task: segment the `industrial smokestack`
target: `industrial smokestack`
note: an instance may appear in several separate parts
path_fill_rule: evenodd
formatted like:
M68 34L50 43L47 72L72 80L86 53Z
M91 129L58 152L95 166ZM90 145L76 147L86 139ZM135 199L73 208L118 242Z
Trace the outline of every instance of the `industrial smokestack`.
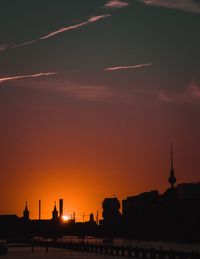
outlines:
M97 211L96 218L96 224L99 225L99 211Z
M41 200L39 200L39 220L41 220Z
M59 216L62 217L63 215L63 199L59 199Z

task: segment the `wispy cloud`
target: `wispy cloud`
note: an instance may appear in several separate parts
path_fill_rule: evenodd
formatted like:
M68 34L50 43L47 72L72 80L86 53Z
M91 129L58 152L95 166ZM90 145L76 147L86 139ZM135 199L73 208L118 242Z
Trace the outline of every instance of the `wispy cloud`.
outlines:
M7 47L7 45L0 45L0 52L5 50Z
M23 47L25 46L34 44L42 40L46 40L52 37L58 36L57 35L65 32L68 31L77 29L87 25L90 24L97 22L100 20L104 19L112 15L110 14L103 14L105 15L92 16L88 19L87 20L77 24L63 27L55 31L49 33L43 36L38 39L33 40L17 44L13 45L0 45L0 52L5 51L12 48L18 48Z
M7 77L0 78L0 83L2 83L8 81L12 81L21 79L30 78L34 78L47 76L54 75L58 74L58 72L45 72L43 73L39 73L28 75L22 75Z
M88 85L90 86L84 85L75 85L77 86L69 87L66 90L68 94L70 96L80 100L97 101L103 101L111 99L115 96L114 95L109 87L102 86Z
M152 66L152 63L143 63L145 64L141 64L126 66L120 66L110 67L103 69L106 71L113 71L122 70L137 69L146 67L151 66Z
M200 84L199 84L194 80L192 80L189 85L189 88L188 86L191 95L197 98L200 98Z
M159 100L163 102L174 103L193 103L200 104L200 86L197 81L193 80L192 80L183 92L173 93L174 92L160 91L158 94Z
M129 6L129 3L127 1L115 0L111 0L107 2L104 6L104 8L112 9L117 8L123 8Z
M31 45L37 42L37 40L33 40L31 41L26 42L19 44L13 45L9 48L16 48L23 47L29 45Z
M157 6L172 9L182 10L183 11L195 13L200 13L200 3L197 3L197 1L191 0L137 0L144 3L147 5L152 6Z
M165 102L174 102L174 95L173 98L171 94L170 96L170 94L163 91L159 91L158 95L160 100L160 101Z
M88 24L97 22L98 21L107 17L111 16L111 14L104 14L106 15L93 16L91 17L87 20L81 23L74 25L63 27L44 36L40 38L40 40L49 39L47 38L53 37L57 35L66 31L74 30L84 26Z
M21 76L9 78L3 78L1 82L7 81L11 81L10 86L21 88L31 89L35 89L54 92L60 93L64 94L70 98L83 101L108 101L117 99L119 97L115 90L109 87L105 86L89 84L84 84L78 83L71 81L64 77L55 77L50 79L41 77L44 76L52 75L52 73L42 73L26 76ZM15 79L23 79L20 81ZM22 81L26 78L26 82Z

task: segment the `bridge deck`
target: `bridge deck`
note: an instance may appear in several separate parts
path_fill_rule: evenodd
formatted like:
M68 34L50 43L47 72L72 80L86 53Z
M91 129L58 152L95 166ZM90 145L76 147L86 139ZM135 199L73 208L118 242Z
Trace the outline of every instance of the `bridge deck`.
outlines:
M99 254L110 255L114 255L128 257L133 257L141 259L200 259L200 254L197 252L182 252L171 250L166 250L150 248L143 248L135 246L136 247L130 246L124 246L108 244L95 244L87 243L81 242L83 243L63 242L36 242L31 245L39 245L41 246L59 248L73 250L77 251L94 253Z

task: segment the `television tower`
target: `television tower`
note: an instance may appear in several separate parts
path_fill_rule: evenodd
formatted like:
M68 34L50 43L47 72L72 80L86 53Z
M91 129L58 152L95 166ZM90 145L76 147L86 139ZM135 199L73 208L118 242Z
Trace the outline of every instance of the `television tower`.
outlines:
M171 186L171 189L174 189L174 186L176 182L176 179L174 169L173 153L173 144L171 144L171 163L170 176L168 180Z

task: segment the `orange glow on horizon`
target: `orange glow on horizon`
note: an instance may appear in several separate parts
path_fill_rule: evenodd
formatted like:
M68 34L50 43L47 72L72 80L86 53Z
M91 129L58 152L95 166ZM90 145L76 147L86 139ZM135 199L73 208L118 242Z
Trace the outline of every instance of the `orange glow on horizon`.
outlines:
M171 139L177 139L175 147L175 171L178 183L190 180L190 177L196 179L195 175L198 170L194 168L198 163L198 152L190 156L194 145L186 141L188 149L184 148L185 143L180 136L181 129L177 128L177 137L169 136L165 140L163 135L165 123L158 124L154 120L150 123L149 118L139 116L139 123L132 123L130 110L126 110L127 115L123 116L115 105L115 113L108 108L104 114L97 106L94 114L90 112L91 106L76 107L68 105L69 113L65 110L59 114L48 110L39 113L38 110L32 110L27 113L17 113L17 133L12 131L13 127L12 120L7 122L10 131L6 131L7 136L1 140L4 147L0 152L2 157L1 168L2 180L0 185L1 189L0 214L16 214L21 218L24 208L24 203L27 199L31 219L39 219L38 201L42 200L41 219L51 219L55 200L58 210L59 198L64 198L64 211L71 216L75 211L76 221L83 221L83 213L85 222L89 219L88 215L92 213L96 216L98 210L100 219L102 215L102 202L105 197L111 197L115 194L120 201L128 196L135 195L147 191L156 189L163 193L168 187L168 182L170 162L170 147ZM16 114L11 112L8 118L15 118ZM190 162L182 163L182 156L186 162L191 156ZM192 176L187 176L190 171L194 172ZM78 113L83 110L83 115Z
M68 215L63 215L62 218L63 221L65 222L69 220L70 219Z

